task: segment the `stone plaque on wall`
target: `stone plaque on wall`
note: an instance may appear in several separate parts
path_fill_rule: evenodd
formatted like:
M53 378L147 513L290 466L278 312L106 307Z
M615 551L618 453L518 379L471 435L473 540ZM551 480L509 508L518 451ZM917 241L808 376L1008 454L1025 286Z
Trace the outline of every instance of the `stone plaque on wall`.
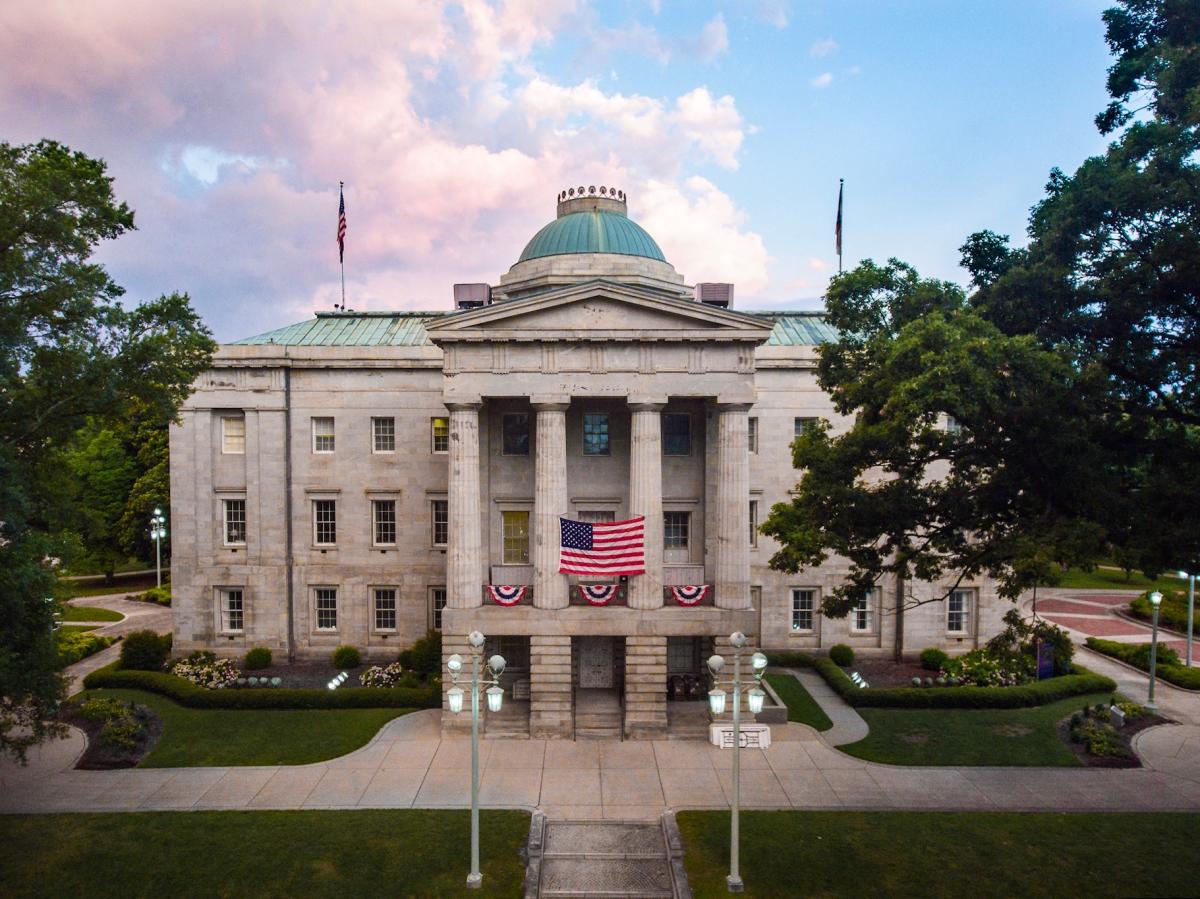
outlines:
M614 659L613 640L607 637L580 638L579 683L580 688L610 688L614 687L613 667Z

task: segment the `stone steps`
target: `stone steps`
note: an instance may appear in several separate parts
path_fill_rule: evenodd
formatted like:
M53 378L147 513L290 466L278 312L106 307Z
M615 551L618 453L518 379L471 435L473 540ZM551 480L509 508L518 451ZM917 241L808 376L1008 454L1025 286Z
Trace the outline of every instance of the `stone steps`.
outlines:
M598 822L555 821L546 824L531 895L548 899L592 897L662 899L690 896L685 882L680 889L681 868L675 870L662 823L612 821Z

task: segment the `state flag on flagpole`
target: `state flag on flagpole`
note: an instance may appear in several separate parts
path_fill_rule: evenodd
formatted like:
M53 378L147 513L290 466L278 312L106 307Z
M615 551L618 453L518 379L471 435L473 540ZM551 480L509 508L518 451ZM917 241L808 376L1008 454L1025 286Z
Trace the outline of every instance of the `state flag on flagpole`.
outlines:
M582 522L560 517L561 538L560 543L560 573L597 576L641 575L645 570L644 543L644 515L629 520L612 522Z

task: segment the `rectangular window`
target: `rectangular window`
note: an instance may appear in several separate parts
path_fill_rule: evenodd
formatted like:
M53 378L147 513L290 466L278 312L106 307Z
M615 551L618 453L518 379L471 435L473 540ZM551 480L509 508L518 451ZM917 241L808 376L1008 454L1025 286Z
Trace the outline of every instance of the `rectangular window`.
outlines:
M971 590L959 589L951 592L947 606L947 631L951 633L965 633L969 630L972 594Z
M792 617L791 626L792 632L812 632L814 628L814 615L816 590L807 588L793 588L791 592L791 613Z
M235 416L225 416L221 418L222 442L222 454L245 454L245 418L243 414Z
M612 511L591 510L593 511L579 511L579 520L585 522L594 523L615 522L615 513Z
M429 589L431 614L430 619L432 629L439 631L442 629L442 612L446 605L447 595L446 587L442 586L434 586Z
M529 415L524 413L511 413L502 415L502 454L509 456L528 456L530 451L530 432Z
M863 633L870 633L873 629L873 614L876 597L874 590L855 602L851 607L850 620L850 628L852 632Z
M315 588L316 629L321 630L336 630L338 626L337 589L330 587Z
M815 417L796 417L794 420L794 437L798 437L811 427L815 427L819 419Z
M748 451L753 454L757 454L759 442L758 435L758 423L759 421L757 417L748 417Z
M313 500L314 542L317 545L331 545L336 544L336 500Z
M395 419L391 417L372 417L373 453L395 453Z
M672 413L662 415L662 426L663 454L670 456L686 456L691 454L691 416L685 413L680 414Z
M489 657L495 654L501 655L506 661L506 670L518 671L528 671L530 667L530 638L521 636L498 636L486 638L484 657Z
M962 426L953 416L947 415L945 431L949 434L954 435L960 434L962 430Z
M756 548L758 544L758 500L749 500L749 545Z
M432 445L431 449L432 453L439 454L448 453L449 443L449 419L446 417L435 417L431 419L431 435Z
M609 418L607 414L584 414L583 419L583 454L588 455L609 455Z
M690 533L690 512L667 511L663 513L664 550L688 550Z
M750 587L750 595L752 604L752 608L762 610L762 589L761 585L755 585Z
M439 499L431 501L431 522L432 544L436 546L446 546L448 542L448 500Z
M334 419L330 417L313 417L312 425L313 453L333 453L335 449Z
M526 511L506 511L501 513L503 526L503 564L527 564L529 560L529 521L530 513Z
M374 626L376 631L396 631L397 613L397 588L389 587L387 588L375 588L373 592L374 606Z
M246 541L246 499L223 499L224 541L225 545L244 545Z
M396 500L376 500L372 501L373 511L373 519L374 541L375 545L394 545L396 541Z
M240 633L244 631L244 613L243 590L239 588L226 588L219 591L221 629L222 633Z
M689 637L667 637L667 674L692 674L699 671L699 648L697 639Z

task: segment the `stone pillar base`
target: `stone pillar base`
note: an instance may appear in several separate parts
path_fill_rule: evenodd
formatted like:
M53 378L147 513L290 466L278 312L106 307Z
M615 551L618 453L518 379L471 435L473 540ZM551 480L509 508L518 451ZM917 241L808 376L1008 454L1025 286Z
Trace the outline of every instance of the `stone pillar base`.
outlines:
M530 636L530 716L529 723L530 737L534 739L572 739L574 730L572 688L571 636Z
M627 739L664 739L667 735L666 689L667 637L628 636L625 642L625 695L624 734Z

